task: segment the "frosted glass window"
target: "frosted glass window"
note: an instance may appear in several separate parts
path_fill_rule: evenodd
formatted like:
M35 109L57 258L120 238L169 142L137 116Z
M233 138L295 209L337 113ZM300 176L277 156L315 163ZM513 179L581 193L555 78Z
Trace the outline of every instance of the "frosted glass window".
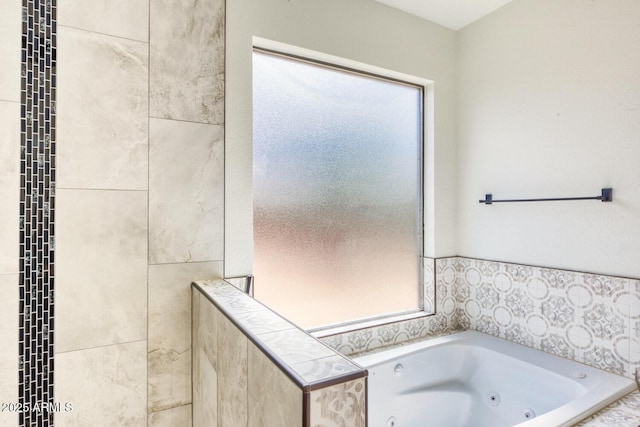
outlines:
M255 297L303 327L310 328L420 309L420 266L422 251L422 87L415 86L262 52L253 51L253 168Z

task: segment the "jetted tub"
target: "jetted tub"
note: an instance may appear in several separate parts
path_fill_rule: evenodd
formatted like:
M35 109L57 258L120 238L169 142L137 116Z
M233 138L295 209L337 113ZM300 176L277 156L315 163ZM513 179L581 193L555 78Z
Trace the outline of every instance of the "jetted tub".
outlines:
M368 427L458 427L463 426L486 427L504 427L508 426L539 427L570 426L637 388L636 383L630 379L475 331L465 331L355 358L355 362L368 369Z

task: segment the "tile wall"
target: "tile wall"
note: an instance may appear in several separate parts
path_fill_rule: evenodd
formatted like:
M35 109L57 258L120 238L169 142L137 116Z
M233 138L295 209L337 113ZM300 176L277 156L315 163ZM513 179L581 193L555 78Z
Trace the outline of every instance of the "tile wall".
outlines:
M435 259L436 303L436 315L325 337L322 341L344 354L355 354L408 341L458 330L474 329L632 378L640 366L640 280L620 277L458 257Z
M462 329L475 329L551 353L632 378L640 365L640 280L620 277L464 258L445 259L437 264L439 270L447 276L456 274L454 296L456 303L455 321Z
M107 425L138 426L187 425L191 420L190 283L194 278L222 277L223 177L224 1L133 0L125 2L65 2L26 0L27 12L53 9L57 16L43 24L56 30L56 85L44 68L45 80L58 89L50 104L57 117L55 139L55 169L55 281L55 402L72 403L73 411L55 413L55 425L86 425L99 418ZM0 209L0 333L10 338L0 350L0 395L2 402L18 402L18 367L20 152L20 105L28 101L20 97L22 2L10 1L0 5L0 153L0 197L9 209ZM0 413L0 426L18 425L17 413Z
M224 0L163 0L149 2L149 118L149 259L148 282L148 398L149 426L175 426L177 419L185 421L181 426L191 423L191 295L189 285L196 277L201 279L222 277L223 262L224 96Z
M216 425L235 426L303 426L332 427L345 426L364 427L366 410L366 374L360 367L321 343L228 283L220 280L194 284L192 297L193 333L193 427Z
M104 419L106 423L122 422L124 426L146 424L147 264L147 176L148 66L148 37L145 33L129 34L122 25L98 24L100 13L112 13L121 18L127 14L145 25L149 23L140 0L117 7L104 3L88 8L78 3L62 2L58 9L58 151L56 271L56 365L55 392L56 400L73 405L73 411L55 414L55 424L59 426L83 425L94 419ZM114 410L126 403L126 411Z

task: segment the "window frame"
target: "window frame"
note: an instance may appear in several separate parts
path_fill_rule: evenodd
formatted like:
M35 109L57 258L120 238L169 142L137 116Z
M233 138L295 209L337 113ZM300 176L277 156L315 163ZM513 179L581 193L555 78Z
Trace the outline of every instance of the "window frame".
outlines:
M418 165L419 169L418 211L416 217L418 232L416 250L416 261L418 265L417 289L418 307L400 312L384 313L361 319L355 319L333 324L310 328L306 330L317 336L326 336L347 331L386 324L435 314L435 285L432 280L425 280L424 269L428 226L425 214L427 177L432 175L433 171L428 170L428 165L433 168L433 160L427 162L427 146L433 143L433 130L427 127L433 124L433 100L434 82L429 80L347 59L334 56L253 36L252 52L258 52L303 62L322 67L413 87L420 90L421 129ZM425 296L429 292L430 307L425 307ZM429 199L433 201L433 193ZM426 288L430 282L430 289Z

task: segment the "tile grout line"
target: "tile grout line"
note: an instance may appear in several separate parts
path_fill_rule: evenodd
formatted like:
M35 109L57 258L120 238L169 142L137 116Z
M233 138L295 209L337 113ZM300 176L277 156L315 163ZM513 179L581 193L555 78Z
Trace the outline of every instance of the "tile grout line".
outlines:
M114 347L124 345L139 343L143 342L147 342L147 338L142 338L142 339L120 342L105 344L97 345L89 347L86 347L58 352L55 353L55 355L61 355L79 352L86 351L108 348L109 347Z
M133 42L142 43L148 44L150 42L128 37L120 36L115 34L107 33L75 26L69 25L60 24L56 27L79 31L93 34L125 40Z
M146 218L147 229L146 280L146 350L145 358L146 365L145 411L146 423L148 427L150 426L150 417L149 390L150 386L149 363L150 341L149 343L150 329L150 322L149 318L150 306L150 255L151 257L150 248L151 241L150 236L151 232L150 227L151 222L150 219L151 171L151 120L150 116L151 90L151 86L150 82L151 76L151 2L147 2L147 12L148 16L147 25L147 186L146 203L147 207Z

